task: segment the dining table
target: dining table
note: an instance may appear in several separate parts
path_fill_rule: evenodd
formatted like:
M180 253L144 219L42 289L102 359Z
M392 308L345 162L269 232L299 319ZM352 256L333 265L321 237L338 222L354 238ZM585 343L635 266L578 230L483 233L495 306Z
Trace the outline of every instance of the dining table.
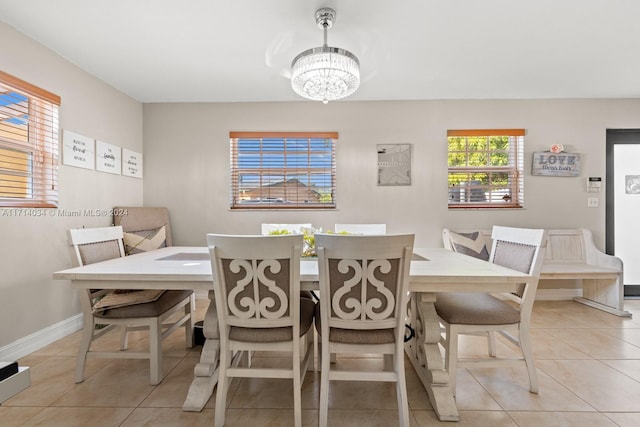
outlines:
M432 407L441 421L459 421L460 417L439 346L441 330L434 303L438 292L514 292L519 284L533 280L532 276L488 262L441 248L415 248L411 263L409 290L411 294L408 310L407 324L415 335L405 343L405 351L425 389ZM199 247L173 246L55 272L52 278L80 289L182 289L205 290L210 301L203 322L203 333L206 339L202 349L199 361L194 368L194 376L183 405L183 411L201 411L213 393L218 377L218 366L220 347L217 316L214 302L213 279L208 248ZM302 258L300 268L301 290L318 290L318 266L316 258Z

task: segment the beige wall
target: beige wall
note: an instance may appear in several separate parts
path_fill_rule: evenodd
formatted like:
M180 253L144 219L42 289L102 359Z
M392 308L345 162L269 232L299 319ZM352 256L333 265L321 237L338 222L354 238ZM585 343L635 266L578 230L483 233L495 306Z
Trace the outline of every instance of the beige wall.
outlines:
M605 128L640 127L640 100L508 100L503 101L438 101L310 103L144 104L145 204L170 207L175 245L203 245L206 232L260 233L260 223L310 223L331 230L335 223L365 222L387 223L389 233L416 232L416 246L441 246L441 228L489 228L494 224L531 227L566 228L584 227L593 230L597 247L604 249L605 211L605 194L586 193L586 181L589 176L605 177ZM261 211L241 212L229 210L229 131L339 131L337 150L337 210L296 212L286 211L267 212ZM465 129L470 128L525 128L525 208L520 210L480 210L448 211L447 206L447 129ZM380 187L376 185L376 144L409 143L413 145L412 186ZM580 177L544 177L531 175L532 152L548 150L553 143L563 143L568 151L582 153L582 172ZM587 196L600 198L599 208L587 208Z
M143 188L142 180L61 165L59 169L59 209L34 212L45 216L16 216L0 207L0 348L80 313L79 300L68 282L52 281L51 272L71 266L66 241L66 228L109 225L112 218L104 216L95 217L85 216L76 217L50 216L83 209L108 209L116 205L141 205ZM117 91L3 23L0 23L0 69L60 96L62 101L60 109L60 129L66 129L119 146L139 151L143 148L142 104ZM21 215L28 214L29 210L20 210Z

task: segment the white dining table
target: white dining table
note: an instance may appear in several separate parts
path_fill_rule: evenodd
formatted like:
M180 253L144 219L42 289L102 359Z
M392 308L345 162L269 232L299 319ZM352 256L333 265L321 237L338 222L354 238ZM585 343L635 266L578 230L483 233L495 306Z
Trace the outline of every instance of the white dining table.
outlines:
M432 406L441 421L456 421L460 419L438 344L440 337L440 327L434 305L437 292L512 292L520 284L533 279L529 275L441 248L415 248L410 270L410 287L411 295L408 313L408 323L415 331L415 338L408 341L405 346L406 353L425 388ZM52 274L54 279L70 281L72 287L82 289L183 289L206 290L211 301L214 297L211 267L207 248L174 246L59 271ZM194 376L183 406L184 411L200 411L212 395L218 378L218 364L220 348L217 318L214 303L210 303L204 319L203 333L206 338L199 361L194 369ZM318 268L316 259L301 259L301 289L317 290Z

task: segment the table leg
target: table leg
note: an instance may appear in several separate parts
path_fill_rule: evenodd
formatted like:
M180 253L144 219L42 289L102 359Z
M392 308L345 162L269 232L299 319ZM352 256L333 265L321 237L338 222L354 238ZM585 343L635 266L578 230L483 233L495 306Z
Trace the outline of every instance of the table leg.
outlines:
M440 327L434 304L435 300L435 294L421 293L423 294L412 293L411 297L409 315L410 321L416 332L415 340L411 340L407 343L406 351L411 362L426 390L435 413L441 421L459 421L460 417L456 406L454 397L449 384L449 374L444 368L444 364L438 344L440 339Z
M183 405L183 411L192 411L197 412L202 410L211 396L218 380L219 369L218 368L220 349L219 331L213 291L209 291L209 295L210 303L205 316L203 328L203 333L206 339L202 351L200 361L194 368L194 378L191 384L185 401Z

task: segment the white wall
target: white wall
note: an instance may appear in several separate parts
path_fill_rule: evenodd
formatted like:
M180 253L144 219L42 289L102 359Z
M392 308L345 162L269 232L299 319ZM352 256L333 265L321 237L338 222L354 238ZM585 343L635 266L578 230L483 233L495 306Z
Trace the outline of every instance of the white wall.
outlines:
M85 226L101 226L111 224L111 217L77 217L51 216L84 209L109 209L116 205L142 205L143 187L142 180L60 165L59 171L59 210L38 210L46 216L15 216L8 210L0 208L0 348L80 313L79 299L68 282L51 280L52 272L71 266L66 240L66 229ZM141 152L143 147L142 104L117 91L0 21L0 69L19 78L61 96L60 129L66 129L119 146ZM30 210L20 210L19 214L26 215Z
M388 233L416 232L416 246L441 246L441 228L489 228L494 224L513 226L552 228L584 227L593 230L597 247L604 249L605 213L605 194L586 193L586 179L590 176L605 177L605 128L640 127L640 100L507 100L492 101L335 102L327 105L309 102L274 103L182 104L144 104L145 205L169 206L175 245L203 245L206 232L259 233L261 222L286 223L310 222L325 229L332 229L334 223L367 222L388 224ZM337 211L265 211L242 212L229 210L229 131L339 131L337 150ZM518 210L466 210L448 211L447 206L447 129L525 128L525 208ZM376 182L376 144L409 143L413 145L412 186L377 187ZM582 153L582 172L580 177L548 177L531 175L532 152L548 150L553 143L563 143L567 151ZM587 208L587 196L600 198L599 208Z

